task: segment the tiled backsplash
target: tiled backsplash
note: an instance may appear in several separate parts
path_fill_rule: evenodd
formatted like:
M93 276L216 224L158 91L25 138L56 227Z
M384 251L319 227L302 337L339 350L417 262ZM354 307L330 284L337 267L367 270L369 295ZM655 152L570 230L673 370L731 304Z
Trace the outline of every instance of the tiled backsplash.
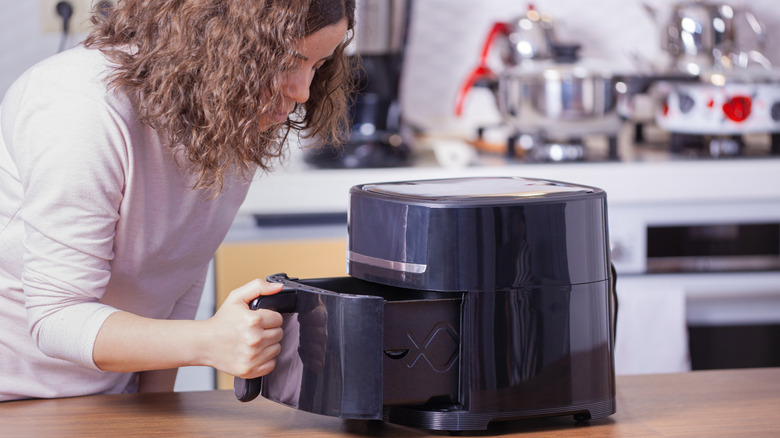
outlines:
M402 103L407 118L422 125L456 125L464 123L453 116L456 91L476 61L483 41L493 22L508 20L524 12L529 3L521 0L412 0L412 22L402 89ZM617 72L629 72L635 69L626 53L631 50L660 63L661 52L659 30L644 9L642 0L538 0L533 2L536 9L553 17L558 38L563 41L580 42L583 57L603 61ZM36 0L18 1L0 0L3 5L0 21L0 94L4 94L14 79L32 64L56 52L60 43L60 35L40 33L39 4ZM780 67L780 34L772 31L780 26L780 14L776 7L776 0L735 0L729 3L736 6L748 5L770 30L766 54L773 63ZM470 95L470 101L480 109L469 113L468 117L492 118L491 103L479 91ZM645 0L664 14L671 10L671 6L685 0ZM73 36L68 45L76 44L79 38Z

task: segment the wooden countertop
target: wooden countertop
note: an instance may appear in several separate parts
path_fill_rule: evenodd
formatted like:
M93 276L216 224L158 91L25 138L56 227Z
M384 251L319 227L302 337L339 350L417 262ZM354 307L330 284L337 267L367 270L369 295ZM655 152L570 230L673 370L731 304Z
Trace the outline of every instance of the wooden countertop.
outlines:
M191 437L212 436L309 437L375 436L382 437L411 436L448 436L446 432L428 432L381 423L346 420L298 411L261 399L248 403L239 403L230 391L88 396L67 399L31 400L0 403L0 437L77 436L81 437L148 436L152 435ZM526 420L496 424L488 432L466 433L458 436L477 436L656 437L780 437L780 368L702 371L679 374L621 376L617 377L617 413L610 417L579 426L569 417Z

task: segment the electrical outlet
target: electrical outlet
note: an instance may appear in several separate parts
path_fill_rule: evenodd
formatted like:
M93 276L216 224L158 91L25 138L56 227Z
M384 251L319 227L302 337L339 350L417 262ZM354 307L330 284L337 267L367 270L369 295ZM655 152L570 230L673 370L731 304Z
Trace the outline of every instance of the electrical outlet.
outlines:
M71 34L87 33L91 25L90 18L93 11L97 5L107 4L111 6L115 5L116 0L65 0L71 3L73 13L69 25ZM56 5L62 0L39 0L41 8L40 12L41 30L48 33L61 33L63 30L63 22L62 17L57 14Z

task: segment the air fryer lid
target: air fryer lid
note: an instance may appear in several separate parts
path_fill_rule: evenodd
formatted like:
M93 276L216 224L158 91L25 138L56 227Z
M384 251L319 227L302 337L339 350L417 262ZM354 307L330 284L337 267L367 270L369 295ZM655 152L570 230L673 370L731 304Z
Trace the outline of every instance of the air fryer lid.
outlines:
M354 277L387 285L437 291L489 291L501 289L573 284L607 280L609 276L608 244L605 191L597 188L561 182L517 177L478 177L363 184L350 189L349 231L347 272Z

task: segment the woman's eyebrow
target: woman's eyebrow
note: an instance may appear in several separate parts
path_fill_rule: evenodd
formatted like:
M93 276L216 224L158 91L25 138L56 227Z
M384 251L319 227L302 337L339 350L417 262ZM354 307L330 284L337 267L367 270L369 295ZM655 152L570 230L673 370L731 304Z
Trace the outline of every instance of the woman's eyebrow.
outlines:
M301 60L304 61L309 61L309 58L303 54L299 52L298 51L295 55L296 58ZM330 55L324 57L317 61L318 62L326 61L330 59L334 56L334 54L330 54Z

